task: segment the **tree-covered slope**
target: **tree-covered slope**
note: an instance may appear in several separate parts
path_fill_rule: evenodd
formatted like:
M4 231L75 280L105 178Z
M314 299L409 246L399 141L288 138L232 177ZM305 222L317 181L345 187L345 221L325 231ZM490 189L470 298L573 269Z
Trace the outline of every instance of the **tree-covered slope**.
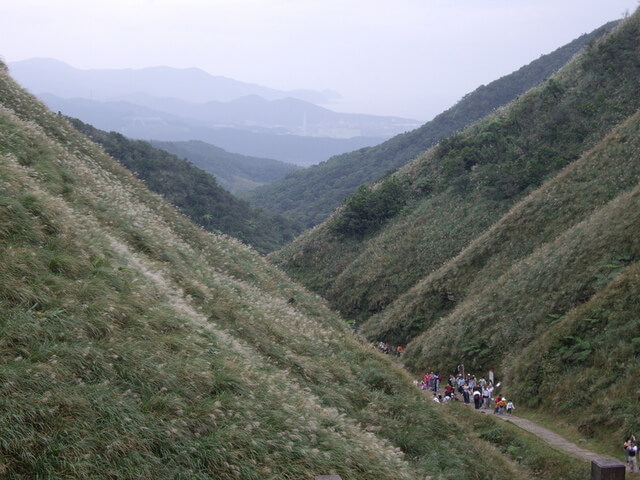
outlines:
M637 60L640 31L637 13L607 36L593 43L581 54L551 78L502 109L456 135L444 140L421 157L371 188L365 188L347 200L331 219L275 254L272 258L293 276L324 296L347 317L362 320L381 311L401 295L454 257L504 215L516 203L600 141L614 126L627 118L640 107L640 65ZM401 192L401 197L389 195L392 191Z
M0 473L9 478L214 479L302 479L332 473L351 479L485 478L488 470L495 479L532 478L540 473L516 466L461 424L456 424L411 385L408 377L386 357L359 343L323 301L294 283L255 252L230 237L211 234L194 225L62 117L54 114L13 83L0 63L0 383L2 387ZM579 465L571 478L581 478L587 469ZM461 450L459 437L470 439Z
M207 230L221 232L242 240L255 248L262 253L267 253L283 246L301 232L302 227L297 223L252 207L246 201L238 199L217 184L216 179L209 174L185 160L140 140L131 140L116 132L107 133L75 119L69 119L75 128L103 146L107 152L139 177L153 191L160 194L195 222Z
M228 152L216 146L199 141L193 140L185 142L172 142L150 141L154 146L186 159L199 168L215 176L221 186L233 193L250 190L266 184L271 183L300 168L296 165L265 158L249 157Z
M455 105L418 129L395 137L379 145L336 156L323 163L288 175L281 180L242 195L252 203L273 212L282 214L311 227L325 220L346 196L352 193L361 185L372 182L386 173L407 164L440 140L453 134L485 116L495 109L506 104L547 78L564 65L581 49L613 28L617 22L612 22L579 38L549 54L543 56L518 70L468 94Z
M362 326L361 332L371 338L385 338L390 341L405 344L430 327L441 317L451 312L467 297L482 292L491 281L500 277L515 263L520 261L542 245L553 240L569 228L584 220L596 210L622 193L636 186L640 178L640 163L636 155L640 150L640 113L636 113L627 121L615 129L599 144L511 209L506 215L470 243L460 254L433 272L396 300L380 314L373 317Z

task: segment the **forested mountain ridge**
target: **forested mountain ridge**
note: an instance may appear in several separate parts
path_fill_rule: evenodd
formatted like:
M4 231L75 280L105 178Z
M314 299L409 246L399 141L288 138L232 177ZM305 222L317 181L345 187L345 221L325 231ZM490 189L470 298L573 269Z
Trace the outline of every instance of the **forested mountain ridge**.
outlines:
M68 119L74 127L104 147L106 151L145 182L149 189L161 195L178 208L193 221L207 230L226 234L239 239L255 248L262 253L267 253L280 248L298 235L302 230L301 226L292 221L250 206L246 201L237 198L218 185L215 178L187 161L141 140L131 140L116 132L105 132L88 125L77 119Z
M322 163L288 175L281 180L242 195L255 205L297 220L309 228L325 220L345 197L352 193L361 185L372 182L386 173L410 162L441 139L449 136L485 116L495 109L506 104L550 76L565 64L579 51L591 42L610 31L618 22L612 22L582 36L549 54L545 55L514 72L477 89L463 98L452 107L417 129L397 136L379 145L336 156Z
M183 142L166 142L151 140L150 143L155 146L187 160L199 168L215 176L221 186L232 193L250 190L277 180L289 173L297 170L301 167L292 164L266 158L249 157L228 152L211 144L195 140Z
M389 359L359 342L321 299L296 284L252 250L230 237L212 234L197 227L59 115L53 114L11 80L0 62L0 373L4 393L0 421L3 434L0 458L1 475L24 478L238 479L308 478L332 473L356 480L370 479L481 478L488 470L496 480L536 478L539 472L515 464L462 425L443 415ZM582 478L587 469L568 458L572 479ZM460 450L459 435L475 439Z
M585 220L597 210L620 195L634 188L640 180L640 164L635 156L640 148L640 113L636 113L613 131L593 148L519 203L481 235L473 240L461 253L433 272L407 292L399 297L384 311L370 319L361 329L369 337L391 337L394 342L406 343L455 308L465 297L482 292L489 283L487 279L497 279L516 264L531 254L542 245L553 240L563 232ZM612 272L619 268L618 260L611 262Z
M502 109L429 150L425 155L374 185L361 188L330 219L272 256L291 274L324 295L333 306L360 323L360 331L370 339L406 345L403 361L413 372L461 364L474 371L495 369L511 399L574 425L586 436L594 436L612 446L638 428L638 315L638 272L640 256L640 97L640 12L635 12L609 34L594 43L551 78Z

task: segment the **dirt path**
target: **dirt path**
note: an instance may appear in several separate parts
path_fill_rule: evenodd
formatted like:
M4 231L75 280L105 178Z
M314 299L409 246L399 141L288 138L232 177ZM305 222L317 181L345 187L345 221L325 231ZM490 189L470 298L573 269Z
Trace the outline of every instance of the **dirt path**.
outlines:
M556 433L537 424L529 420L519 417L511 415L493 415L493 409L480 409L476 410L471 403L470 407L478 413L491 415L495 418L512 423L527 431L528 431L539 437L549 444L567 452L575 455L590 461L599 458L609 458L603 455L577 446Z

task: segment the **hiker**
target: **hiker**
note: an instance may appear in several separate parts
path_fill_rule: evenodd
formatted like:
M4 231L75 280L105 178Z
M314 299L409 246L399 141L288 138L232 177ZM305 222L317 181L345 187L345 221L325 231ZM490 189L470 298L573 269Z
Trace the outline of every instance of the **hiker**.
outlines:
M454 389L450 384L447 384L445 388L445 395L450 396Z
M432 374L433 386L433 391L436 392L439 390L441 376L437 373L434 374Z
M505 411L505 406L506 408L507 403L505 398L501 398L500 401L497 402L497 411L498 415L503 415Z
M628 459L628 464L631 472L638 472L638 465L637 461L638 451L638 447L635 441L636 440L632 440L626 450L627 455Z
M511 415L512 414L515 407L512 401L508 401L506 408L507 414Z
M623 445L624 450L625 448L626 458L626 462L628 466L629 464L629 450L632 445L636 443L636 439L634 435L629 435L626 439Z
M433 393L433 401L437 403L440 403L440 401L436 393Z
M493 385L490 381L487 386L486 389L487 395L488 396L484 397L486 404L485 408L490 408L492 396L494 389Z
M471 389L474 389L476 386L476 380L474 376L472 375L470 375L468 381L469 384Z
M475 409L480 409L482 403L482 399L480 391L476 389L473 392L474 403Z
M490 402L489 397L488 385L486 386L481 388L482 397L483 401L482 403L484 408L488 408Z
M495 404L494 410L493 413L496 414L498 413L499 408L498 403L500 403L502 399L502 398L500 395L496 397L494 402Z
M462 392L465 405L470 403L470 394L471 390L469 385L467 384L469 383L465 383L462 388L463 388L463 391Z

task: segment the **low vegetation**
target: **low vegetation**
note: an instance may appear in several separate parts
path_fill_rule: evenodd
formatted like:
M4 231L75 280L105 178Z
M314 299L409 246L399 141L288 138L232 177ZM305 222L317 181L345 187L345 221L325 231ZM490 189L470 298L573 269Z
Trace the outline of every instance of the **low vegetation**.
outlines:
M588 463L580 458L568 455L548 445L545 441L513 424L500 420L488 415L478 415L470 409L458 404L449 404L447 407L456 420L470 427L473 433L481 441L489 442L510 458L523 469L533 472L536 478L575 480L583 480L590 477L590 467ZM490 472L487 472L487 478L490 478Z
M406 195L403 186L395 179L382 183L379 188L373 189L366 185L359 188L355 194L348 198L341 214L329 226L331 232L340 237L348 237L361 238L380 229L387 219L391 218L400 212L406 203Z

